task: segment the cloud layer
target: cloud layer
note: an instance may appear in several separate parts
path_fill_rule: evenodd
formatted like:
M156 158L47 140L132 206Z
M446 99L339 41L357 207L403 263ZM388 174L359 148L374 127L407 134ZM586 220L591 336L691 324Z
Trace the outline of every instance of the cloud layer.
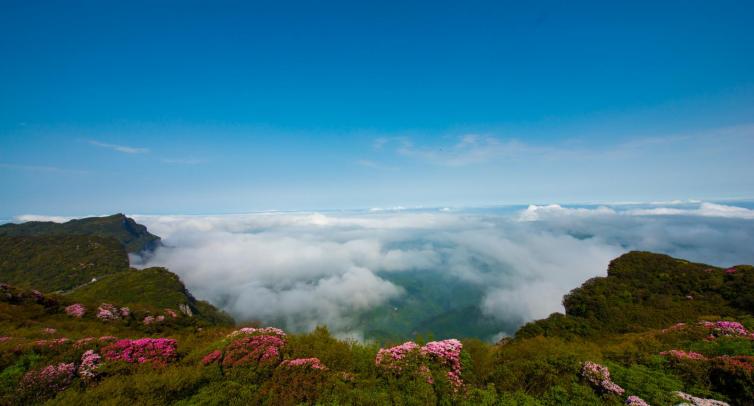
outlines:
M136 216L150 231L163 237L167 246L158 250L144 265L165 266L178 273L196 295L222 307L238 318L284 323L286 328L305 330L324 323L338 333L355 333L358 314L409 292L386 279L386 273L410 271L439 272L460 281L478 286L483 293L479 300L480 310L507 325L515 325L562 310L561 296L590 277L604 275L609 260L632 249L649 250L723 266L754 261L754 211L746 208L707 203L670 206L566 208L559 206L532 206L519 211L453 211L441 210L332 213L270 213L216 216Z

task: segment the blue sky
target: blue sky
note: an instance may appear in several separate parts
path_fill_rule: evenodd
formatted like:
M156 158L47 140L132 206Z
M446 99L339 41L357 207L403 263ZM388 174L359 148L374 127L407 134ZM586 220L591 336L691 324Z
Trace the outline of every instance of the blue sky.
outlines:
M541 2L534 5L498 2L158 2L3 2L0 10L0 217L26 213L76 215L111 213L217 213L265 210L329 209L386 206L425 206L634 201L695 198L710 199L754 198L754 5L748 2Z

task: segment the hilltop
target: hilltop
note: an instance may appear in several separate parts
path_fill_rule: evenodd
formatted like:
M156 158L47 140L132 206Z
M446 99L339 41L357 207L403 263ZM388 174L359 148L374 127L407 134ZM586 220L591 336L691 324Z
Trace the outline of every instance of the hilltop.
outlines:
M18 224L12 223L0 225L0 236L40 236L63 235L70 236L79 235L105 237L110 237L115 239L123 245L127 252L136 253L145 250L152 250L158 246L161 238L148 232L146 227L136 222L123 214L115 214L110 216L76 219L63 223L32 221Z

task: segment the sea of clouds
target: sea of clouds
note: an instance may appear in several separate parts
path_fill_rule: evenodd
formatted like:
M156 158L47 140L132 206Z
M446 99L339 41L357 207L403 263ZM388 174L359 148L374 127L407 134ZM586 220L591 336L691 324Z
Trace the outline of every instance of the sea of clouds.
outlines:
M754 209L703 202L661 202L656 204L573 207L555 205L522 207L518 209L440 209L406 210L401 208L355 212L288 213L280 212L209 216L133 216L162 238L165 245L148 258L131 258L137 266L165 266L180 276L195 295L225 309L239 320L282 321L288 329L307 330L323 323L336 333L358 335L354 325L359 314L408 293L385 278L389 273L411 271L439 272L480 287L479 306L484 313L501 321L502 326L544 317L562 309L561 296L591 277L605 275L610 260L630 250L648 250L721 266L754 262Z

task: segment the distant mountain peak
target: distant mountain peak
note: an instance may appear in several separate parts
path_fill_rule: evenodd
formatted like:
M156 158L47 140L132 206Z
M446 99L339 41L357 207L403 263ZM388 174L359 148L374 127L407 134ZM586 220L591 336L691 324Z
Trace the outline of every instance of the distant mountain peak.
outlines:
M116 238L130 254L146 250L152 250L160 245L160 237L150 233L144 225L139 224L134 220L122 213L118 213L109 216L99 217L91 217L71 220L64 223L33 221L17 224L11 224L0 225L0 236L30 236L53 235L83 235Z

